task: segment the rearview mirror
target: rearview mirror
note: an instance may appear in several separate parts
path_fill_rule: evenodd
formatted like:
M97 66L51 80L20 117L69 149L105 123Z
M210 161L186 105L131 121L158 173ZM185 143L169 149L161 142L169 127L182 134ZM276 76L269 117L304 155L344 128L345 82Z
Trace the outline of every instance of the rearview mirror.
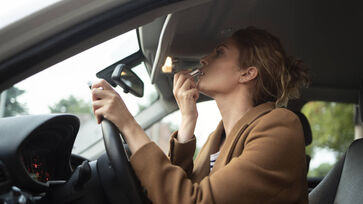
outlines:
M123 88L125 93L129 92L134 95L138 97L142 97L144 92L144 84L142 80L132 71L131 70L126 68L125 64L120 64L118 65L117 65L113 72L111 77L114 82L118 85Z

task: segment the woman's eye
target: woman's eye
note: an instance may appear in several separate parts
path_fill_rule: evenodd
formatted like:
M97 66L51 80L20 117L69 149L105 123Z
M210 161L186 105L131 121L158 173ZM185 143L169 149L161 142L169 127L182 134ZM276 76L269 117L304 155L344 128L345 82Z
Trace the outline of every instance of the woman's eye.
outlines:
M223 50L219 48L220 49L216 49L216 55L219 56L223 54L225 52Z

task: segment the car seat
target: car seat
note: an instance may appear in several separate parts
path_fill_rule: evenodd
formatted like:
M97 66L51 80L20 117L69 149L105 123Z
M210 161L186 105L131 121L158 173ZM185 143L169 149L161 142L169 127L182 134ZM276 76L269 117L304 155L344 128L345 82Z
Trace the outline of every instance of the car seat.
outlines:
M300 112L295 112L295 113L299 118L301 122L304 134L305 144L306 147L312 143L312 134L311 127L308 120L304 114ZM308 155L306 155L307 171L308 173L309 169L309 166L311 157Z
M327 175L321 182L309 195L309 204L319 204L323 203L326 204L335 203L346 204L359 203L363 203L363 146L363 139L359 139L354 141L349 147L347 151L343 157L337 162Z
M312 142L312 132L310 124L308 120L304 114L300 112L295 112L295 113L299 118L301 122L303 129L305 141L305 146L307 146L311 144ZM323 178L317 177L313 177L311 178L307 178L308 186L308 192L310 192L320 183ZM309 171L310 162L311 158L309 154L308 156L306 153L306 162L307 166L306 171L307 175Z

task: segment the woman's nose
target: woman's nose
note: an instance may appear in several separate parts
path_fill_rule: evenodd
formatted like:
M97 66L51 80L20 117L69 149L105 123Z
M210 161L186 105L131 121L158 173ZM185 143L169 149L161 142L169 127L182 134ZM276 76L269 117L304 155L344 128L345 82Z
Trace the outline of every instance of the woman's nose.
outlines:
M206 61L207 56L205 56L200 59L200 63L201 65L206 66L208 64L207 59Z

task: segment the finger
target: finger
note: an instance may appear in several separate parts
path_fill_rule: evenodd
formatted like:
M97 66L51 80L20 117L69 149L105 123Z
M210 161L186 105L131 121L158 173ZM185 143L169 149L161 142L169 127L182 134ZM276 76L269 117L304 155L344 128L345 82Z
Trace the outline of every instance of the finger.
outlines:
M176 73L174 76L173 83L173 92L174 96L175 96L177 88L176 85L179 78L180 77L180 73Z
M98 89L100 88L96 88L92 90L92 100L94 101L106 98L112 94L110 91L104 90Z
M188 73L190 71L184 70L182 71L181 71L177 73L176 74L175 86L177 86L179 82L177 82L181 79L186 80L184 79L190 76Z
M196 102L199 97L199 91L197 89L193 89L193 96L192 96L195 102Z
M93 101L92 104L93 111L94 111L100 108L105 105L105 101L103 100L95 100L97 101Z
M194 99L195 102L198 98L199 96L199 91L195 88L188 90L183 93L184 97L184 98L188 100L189 99Z
M174 75L177 77L174 78L174 82L176 83L172 84L175 86L172 88L177 89L178 87L178 81L183 80L180 78L184 78L183 77L181 73L178 73Z
M103 108L100 108L94 111L95 116L98 124L100 124L102 122L103 116L103 109L105 108L101 107Z
M192 88L196 88L196 85L194 81L190 78L186 79L185 81L180 88L180 90L184 91L188 90Z
M185 81L186 80L189 78L191 78L191 76L187 74L181 74L178 79L176 83L176 87L175 85L174 89L180 89L183 84Z
M93 84L92 85L92 89L95 88L101 88L105 90L113 90L113 88L111 86L106 80L103 79Z
M177 86L176 85L176 83L180 75L179 73L175 73L173 79L173 87Z
M187 91L191 89L196 88L194 81L191 79L186 79L185 81L179 89L174 91L174 95L177 100L178 103L178 98L182 98L186 97L184 95L184 93Z
M194 97L195 100L196 102L199 97L199 91L200 90L196 89L196 95L195 93Z
M183 70L183 71L178 72L174 74L173 81L173 86L175 87L177 81L180 76L189 72L187 70Z

